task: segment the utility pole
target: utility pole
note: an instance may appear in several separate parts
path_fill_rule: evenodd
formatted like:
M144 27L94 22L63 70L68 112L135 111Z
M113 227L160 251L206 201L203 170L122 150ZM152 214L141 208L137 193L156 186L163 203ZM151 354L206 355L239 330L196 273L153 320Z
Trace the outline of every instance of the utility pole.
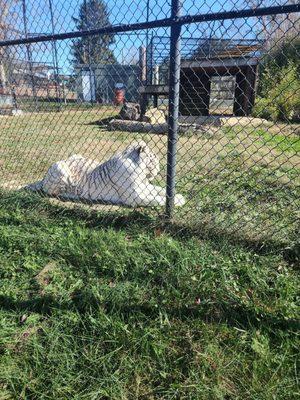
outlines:
M30 76L32 87L32 92L35 104L36 109L38 108L37 101L36 85L35 84L34 74L32 66L32 55L31 48L30 44L26 44L26 48L27 56L29 67ZM25 38L27 39L29 37L28 32L27 23L26 4L26 0L22 0L22 1L23 21Z
M54 69L55 85L56 91L56 95L58 102L58 111L62 110L61 109L61 89L60 84L61 84L59 75L58 58L56 41L54 40L53 39L52 44L53 57ZM51 27L52 35L56 34L55 33L54 15L53 11L52 0L49 0L49 6L51 22Z

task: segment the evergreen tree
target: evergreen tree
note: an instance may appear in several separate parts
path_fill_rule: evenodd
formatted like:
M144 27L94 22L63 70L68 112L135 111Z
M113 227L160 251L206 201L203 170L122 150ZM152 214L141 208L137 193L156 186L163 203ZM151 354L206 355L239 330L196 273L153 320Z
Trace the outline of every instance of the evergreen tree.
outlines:
M116 62L113 52L109 47L114 41L114 36L111 34L106 34L102 35L96 35L88 37L83 37L76 39L73 43L72 53L74 65L83 64L87 65L98 64L110 64ZM81 31L88 30L97 29L110 26L108 10L104 0L84 0L80 7L78 18L73 17L77 30Z

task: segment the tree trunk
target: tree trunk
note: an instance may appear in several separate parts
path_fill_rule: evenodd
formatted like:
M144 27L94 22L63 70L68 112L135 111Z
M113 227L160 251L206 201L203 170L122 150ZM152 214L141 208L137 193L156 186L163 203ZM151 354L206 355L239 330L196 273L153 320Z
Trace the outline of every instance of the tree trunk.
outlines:
M3 63L1 61L0 63L0 88L5 89L7 85L6 84L6 75Z

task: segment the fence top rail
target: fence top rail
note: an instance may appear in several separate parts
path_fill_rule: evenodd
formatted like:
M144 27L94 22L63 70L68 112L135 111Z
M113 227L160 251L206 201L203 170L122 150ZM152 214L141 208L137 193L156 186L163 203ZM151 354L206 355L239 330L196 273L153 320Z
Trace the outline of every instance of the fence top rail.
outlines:
M199 42L204 42L233 43L237 44L250 43L263 43L266 41L263 39L259 39L255 38L251 39L243 39L239 38L237 39L227 38L205 37L188 37L184 36L180 39L187 42L192 42L197 44ZM166 35L153 35L150 41L149 47L153 41L153 45L155 45L166 42L168 43L170 39L170 36Z
M69 39L97 35L104 34L128 32L163 27L170 27L176 25L183 25L200 22L204 22L218 20L235 19L242 18L257 17L267 15L285 14L297 12L300 12L300 4L293 4L289 5L278 6L231 11L212 13L205 14L187 15L179 17L173 17L146 22L141 23L114 25L102 28L90 30L68 32L57 34L44 35L8 40L4 40L0 41L0 47L5 47L14 45L18 45L59 40Z

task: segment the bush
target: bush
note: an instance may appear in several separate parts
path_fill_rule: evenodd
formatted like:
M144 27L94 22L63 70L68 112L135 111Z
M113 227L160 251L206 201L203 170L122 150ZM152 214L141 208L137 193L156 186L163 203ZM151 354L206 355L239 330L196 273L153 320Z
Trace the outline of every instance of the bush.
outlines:
M255 105L253 109L252 114L254 117L264 118L270 120L268 119L273 119L273 117L276 113L276 107L271 103L269 99L260 97L257 97L256 100Z
M262 92L262 96L257 98L253 111L253 116L274 120L272 121L283 120L296 122L300 121L300 81L297 69L297 65L290 63L276 74L275 75L271 69L266 68L262 78L264 81L264 89Z
M281 73L280 80L279 84L272 90L270 94L271 98L273 98L278 110L277 119L295 121L293 122L299 121L300 113L300 79L295 65L289 65L288 67L283 69Z
M259 69L258 96L265 97L268 93L280 80L281 75L283 70L292 65L296 67L298 76L300 75L300 38L291 38L288 40L278 42L280 43L273 44L269 53L265 54L263 59L262 64Z
M299 55L300 51L300 39L296 37L292 37L273 45L270 52L264 56L263 62L260 68L257 97L253 111L253 115L275 121L280 120L297 122L300 121L300 59Z

